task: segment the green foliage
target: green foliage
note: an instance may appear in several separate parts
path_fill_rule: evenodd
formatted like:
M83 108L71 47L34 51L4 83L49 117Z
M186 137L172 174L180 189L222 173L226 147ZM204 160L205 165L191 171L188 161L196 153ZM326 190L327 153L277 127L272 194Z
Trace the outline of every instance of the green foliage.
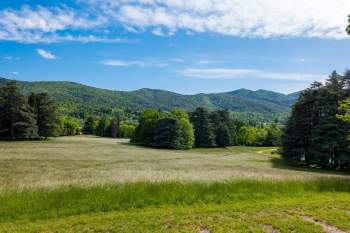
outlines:
M138 144L145 145L150 145L153 143L153 139L155 135L155 129L157 121L165 117L165 114L159 111L152 109L147 109L141 113L139 117L139 123L135 130L135 133L133 138L133 142Z
M79 119L72 117L71 117L65 116L67 117L63 117L59 118L58 123L59 126L57 130L56 128L57 135L58 134L57 136L72 136L80 134L80 124Z
M136 126L132 124L121 124L120 127L120 137L123 138L131 138L133 137Z
M89 135L94 135L98 124L98 122L97 118L93 116L89 116L89 118L88 116L84 122L83 131L84 134Z
M103 117L99 119L96 125L96 127L94 131L94 134L98 136L104 137L108 137L110 136L110 132L108 132L108 128L111 121L111 120L105 117Z
M287 123L283 139L283 154L287 160L297 163L315 164L324 167L331 168L350 169L350 155L348 135L350 127L349 122L338 119L347 115L345 111L345 115L341 115L344 107L346 108L346 103L339 107L339 103L341 103L350 97L349 82L350 84L350 73L348 72L343 76L339 75L334 71L327 81L325 85L316 82L308 89L303 92L297 102L293 107L292 114Z
M166 113L150 109L148 109L141 113L139 119L139 123L135 130L133 138L133 142L147 146L151 146L159 148L178 149L188 149L192 148L194 140L194 135L193 128L189 120L189 116L184 110L178 109L173 109L170 113Z
M215 135L216 133L216 145L219 147L227 147L231 145L231 137L229 129L227 125L220 123L216 128Z
M180 127L180 149L190 149L193 147L195 139L193 126L192 125L190 121L189 116L186 111L183 110L178 108L174 108L171 112L171 116L175 118L179 121Z
M350 122L350 98L348 99L347 99L341 102L339 106L339 112L341 113L337 114L337 118L342 121L346 122Z
M43 137L46 139L50 136L54 136L55 134L55 130L57 127L57 120L58 122L56 107L51 99L47 93L31 93L28 100L29 104L32 108L34 111L36 117L36 121L38 128L38 132L39 136Z
M154 131L154 137L152 141L151 146L159 148L176 149L182 149L181 146L180 142L181 138L181 132L180 123L178 119L172 118L167 117L165 118L159 119L156 123Z
M196 111L191 114L191 118L190 118L194 128L195 136L195 147L204 148L216 147L215 141L215 137L214 128L211 121L209 112L206 109L202 108L197 108Z
M346 31L350 36L350 14L348 17L348 25L346 29Z
M281 146L282 130L276 125L272 125L266 129L267 131L267 133L263 144L265 145L263 146L270 146L277 147Z
M5 87L0 88L0 138L8 140L15 140L38 139L38 128L36 124L35 116L32 108L28 105L26 100L24 96L20 93L16 82L8 82Z

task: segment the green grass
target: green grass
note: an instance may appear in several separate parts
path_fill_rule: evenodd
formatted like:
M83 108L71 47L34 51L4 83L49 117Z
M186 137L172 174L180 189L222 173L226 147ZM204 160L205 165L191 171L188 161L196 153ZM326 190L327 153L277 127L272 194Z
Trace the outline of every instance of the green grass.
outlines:
M233 147L218 149L196 149L185 151L158 150L131 145L125 140L80 136L58 138L47 141L33 142L0 142L0 232L158 232L296 232L326 232L321 225L325 224L350 233L350 178L348 173L289 166L276 153L270 154L277 148L241 147Z
M147 182L91 187L71 187L52 189L45 189L3 192L0 198L0 220L23 219L36 219L56 217L61 217L86 213L105 212L117 210L124 210L136 208L143 208L151 206L171 205L189 205L197 203L222 203L232 201L250 201L281 197L293 197L325 192L350 192L350 180L315 180L302 182L294 181L261 181L247 180L219 183L187 183L173 182L151 183Z
M78 187L62 188L50 190L46 189L3 193L0 197L0 232L72 232L134 232L198 232L201 226L214 232L262 232L267 227L272 227L281 232L322 232L321 227L312 223L305 221L304 216L321 221L346 231L350 231L350 181L329 179L299 182L295 181L258 181L246 180L224 183L181 183L177 182L163 183L136 183L84 188Z

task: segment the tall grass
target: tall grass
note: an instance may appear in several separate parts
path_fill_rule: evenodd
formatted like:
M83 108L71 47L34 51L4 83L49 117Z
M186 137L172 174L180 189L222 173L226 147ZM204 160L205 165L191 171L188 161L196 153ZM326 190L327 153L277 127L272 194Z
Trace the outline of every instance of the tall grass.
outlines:
M196 203L220 203L229 201L250 200L259 200L274 197L290 197L301 196L318 192L350 192L350 180L336 179L321 179L323 180L295 181L265 181L245 180L221 183L188 183L174 182L152 183L145 182L110 185L91 187L63 187L55 189L43 189L5 192L0 195L0 221L5 221L19 219L24 219L33 220L82 214L86 213L105 212L116 210L124 210L132 208L141 208L149 206L157 206L169 204L179 204L184 205Z

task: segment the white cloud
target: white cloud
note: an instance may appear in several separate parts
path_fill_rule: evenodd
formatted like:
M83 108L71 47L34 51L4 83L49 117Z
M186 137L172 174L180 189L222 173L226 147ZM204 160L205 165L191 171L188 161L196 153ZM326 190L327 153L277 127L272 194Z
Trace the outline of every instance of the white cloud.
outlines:
M50 8L39 6L35 8L31 8L27 6L24 6L18 10L8 9L0 11L0 41L14 41L22 43L41 43L68 42L74 41L86 43L89 42L102 42L109 43L124 42L124 39L114 37L98 36L94 35L93 31L97 28L107 23L107 19L102 16L92 16L83 11L77 12L70 8L64 7L52 7ZM78 33L72 33L77 31L81 31Z
M128 61L118 60L112 59L114 60L105 60L100 62L103 64L109 66L119 66L123 67L130 66L145 66L146 64L142 62L138 61Z
M37 49L37 52L42 58L52 60L52 59L56 59L56 56L49 51L48 51L41 49Z
M85 43L90 42L106 42L110 43L125 42L115 34L122 28L131 33L149 32L158 36L173 36L178 30L183 30L189 35L196 33L214 33L240 37L257 38L288 38L293 37L343 39L347 37L345 30L348 15L350 11L350 0L315 0L311 1L299 0L170 0L76 0L79 4L79 8L74 9L58 3L52 6L23 6L18 9L7 8L0 11L0 41L14 41L22 43L47 43L76 41Z
M282 80L305 81L320 81L324 80L327 76L326 75L318 74L294 73L272 72L260 70L252 69L226 69L222 68L204 69L200 69L190 68L179 71L183 76L196 78L203 79L259 79Z
M281 37L308 37L341 39L346 37L345 29L347 21L347 16L350 11L350 0L320 0L316 1L294 0L204 0L85 0L80 0L98 9L111 21L121 24L127 28L135 28L136 31L150 29L152 33L163 36L165 31L172 34L178 30L184 30L189 33L196 32L211 32L242 37L260 37L264 38Z
M124 60L110 59L108 60L104 60L100 62L101 64L109 66L113 66L126 67L130 66L147 67L151 66L158 67L163 67L168 66L168 64L164 62L158 61L152 59L138 60Z
M16 71L14 71L10 73L13 75L18 75L20 73Z

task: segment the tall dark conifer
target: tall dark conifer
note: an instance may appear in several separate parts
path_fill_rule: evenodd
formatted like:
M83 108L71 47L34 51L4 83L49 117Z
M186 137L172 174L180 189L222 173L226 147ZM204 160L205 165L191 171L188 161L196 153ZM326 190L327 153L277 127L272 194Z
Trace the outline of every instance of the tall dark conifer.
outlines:
M0 138L10 140L18 140L33 139L38 138L38 131L36 123L34 116L33 111L27 103L26 98L20 93L16 82L12 81L7 83L5 87L0 88Z
M36 114L36 119L37 123L39 136L44 137L46 140L48 136L53 136L57 127L58 120L57 120L56 116L57 114L54 102L53 101L47 93L40 93L36 94L32 92L28 99L28 102L34 111L35 116Z
M210 115L208 111L206 109L202 108L197 108L191 115L190 119L193 125L195 133L195 147L204 148L214 147L216 146L214 128L211 122Z

